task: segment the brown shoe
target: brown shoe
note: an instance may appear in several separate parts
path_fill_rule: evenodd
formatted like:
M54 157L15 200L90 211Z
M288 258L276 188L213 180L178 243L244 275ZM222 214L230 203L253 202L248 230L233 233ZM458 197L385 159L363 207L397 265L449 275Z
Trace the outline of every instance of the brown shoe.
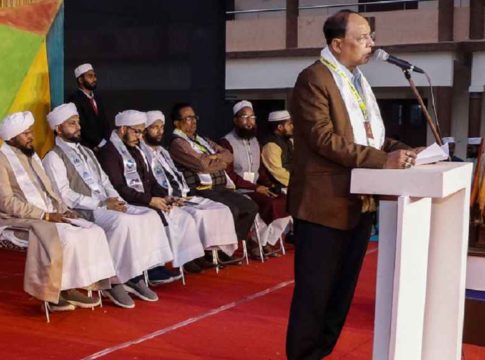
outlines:
M89 297L81 292L75 289L71 289L67 290L61 292L61 296L69 303L78 307L83 308L92 308L100 305L101 301L98 297Z

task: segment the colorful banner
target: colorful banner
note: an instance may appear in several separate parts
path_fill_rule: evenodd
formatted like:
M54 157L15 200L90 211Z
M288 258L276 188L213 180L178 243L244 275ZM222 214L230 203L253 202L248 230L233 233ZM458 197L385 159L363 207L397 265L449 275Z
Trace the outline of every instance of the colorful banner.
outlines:
M63 20L63 0L17 0L15 1L1 1L0 6L0 69L0 122L7 114L18 111L31 111L36 119L34 126L35 139L34 144L36 150L41 157L53 146L53 136L46 122L46 116L52 105L62 104L63 96Z

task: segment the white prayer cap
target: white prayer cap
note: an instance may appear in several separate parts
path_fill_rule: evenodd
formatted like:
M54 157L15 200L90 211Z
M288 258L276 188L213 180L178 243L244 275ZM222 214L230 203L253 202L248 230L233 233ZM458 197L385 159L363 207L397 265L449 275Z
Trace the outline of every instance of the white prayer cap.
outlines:
M481 137L469 137L468 140L468 145L480 145L481 141Z
M156 110L154 111L149 111L146 113L147 119L146 126L148 127L158 120L161 120L164 125L165 123L165 117L163 113L160 111Z
M277 122L287 120L291 118L291 117L288 111L284 110L280 111L275 111L270 113L268 119L269 122Z
M74 72L76 79L85 73L91 70L94 70L91 64L87 63L85 64L79 65L74 71Z
M61 124L73 116L77 116L79 115L76 107L74 103L66 103L68 104L63 104L54 108L47 116L47 120L51 129L54 130L56 126Z
M147 116L145 112L143 112L135 110L125 110L125 111L118 113L115 117L115 124L117 127L124 126L131 126L143 124L145 125L147 121Z
M246 100L241 100L243 101L240 101L233 106L233 114L236 115L241 109L245 107L249 107L249 108L253 109L252 103Z
M443 141L444 144L455 143L455 138L453 137L443 137L442 141Z
M25 112L18 112L10 114L6 117L5 117L0 125L0 138L5 141L9 140L25 131L34 124L34 118L30 110Z

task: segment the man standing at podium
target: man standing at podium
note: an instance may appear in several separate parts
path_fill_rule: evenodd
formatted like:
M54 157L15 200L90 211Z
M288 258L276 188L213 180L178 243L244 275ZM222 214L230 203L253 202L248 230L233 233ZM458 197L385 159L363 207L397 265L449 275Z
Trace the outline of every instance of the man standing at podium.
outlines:
M287 337L287 355L289 359L320 359L330 354L336 343L348 313L367 246L372 222L371 211L376 209L372 198L350 194L351 169L356 168L408 168L414 165L416 154L414 150L402 143L386 138L384 126L376 100L371 88L358 66L368 62L374 45L373 34L366 19L353 11L343 10L328 18L323 27L327 45L322 51L319 59L299 74L291 99L290 109L294 123L294 162L289 184L288 203L289 212L295 218L295 286L290 313Z

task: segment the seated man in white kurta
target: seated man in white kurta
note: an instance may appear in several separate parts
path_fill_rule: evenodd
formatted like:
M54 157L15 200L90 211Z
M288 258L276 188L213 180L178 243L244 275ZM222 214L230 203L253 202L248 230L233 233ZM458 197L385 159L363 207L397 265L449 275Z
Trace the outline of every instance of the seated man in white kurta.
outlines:
M199 233L205 249L218 248L223 251L230 257L237 248L237 237L231 210L225 205L206 198L196 196L187 198L190 189L187 184L183 175L176 167L168 151L162 147L162 141L164 132L165 118L164 114L160 111L151 111L147 113L147 120L144 138L140 146L150 164L155 177L159 185L166 189L169 195L182 200L180 209L185 212L189 213L194 219L198 227ZM199 265L203 267L207 266L199 259Z
M33 130L34 118L30 112L21 112L8 115L0 125L0 138L5 141L0 149L0 229L4 230L7 226L29 230L29 241L24 282L24 290L38 299L48 302L48 308L52 311L62 311L73 310L76 306L86 308L99 304L100 299L88 297L76 289L90 286L115 275L112 259L104 231L98 226L92 223L78 218L62 201L54 190L33 147Z
M109 142L99 150L99 161L114 187L125 201L130 204L149 207L155 209L161 218L166 221L170 243L174 258L173 267L184 267L205 254L193 217L179 209L178 205L156 181L145 157L138 146L146 124L146 114L135 110L127 110L116 115L115 120L116 129L112 133ZM149 281L153 281L149 271Z
M97 160L93 152L80 144L81 132L79 117L76 107L72 102L56 107L47 117L49 125L56 135L55 146L43 159L43 164L48 175L66 204L85 218L94 222L105 230L115 266L117 278L112 280L112 288L102 293L122 308L133 308L135 305L128 292L145 301L155 301L159 298L145 283L142 272L169 261L173 258L167 236L157 213L149 208L126 205L112 185Z

